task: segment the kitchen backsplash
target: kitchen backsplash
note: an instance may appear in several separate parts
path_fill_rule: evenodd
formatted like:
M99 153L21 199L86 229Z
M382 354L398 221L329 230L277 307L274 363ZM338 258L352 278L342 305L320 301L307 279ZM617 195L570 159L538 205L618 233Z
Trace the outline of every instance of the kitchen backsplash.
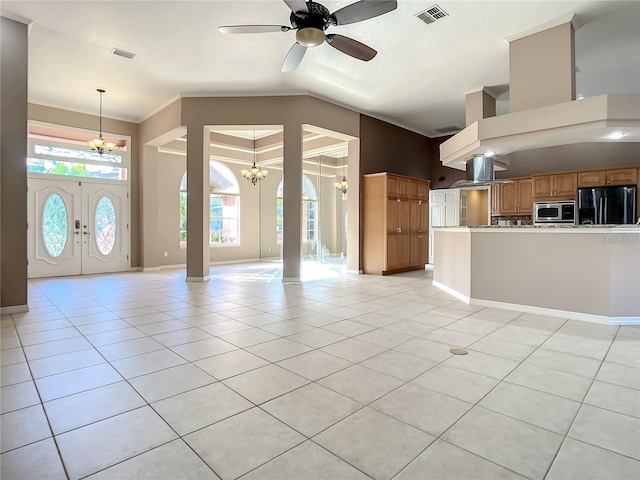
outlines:
M515 215L513 216L501 216L497 217L497 216L492 217L491 222L492 225L499 225L498 221L502 222L504 221L506 225L517 225L519 220L521 223L521 225L533 225L533 217L530 215Z

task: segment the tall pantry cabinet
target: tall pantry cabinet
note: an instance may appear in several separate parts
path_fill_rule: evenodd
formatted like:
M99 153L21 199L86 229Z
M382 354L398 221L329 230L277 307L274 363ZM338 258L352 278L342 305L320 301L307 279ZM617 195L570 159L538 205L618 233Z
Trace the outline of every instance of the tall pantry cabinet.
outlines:
M428 260L428 213L429 181L387 173L363 175L363 270L365 274L383 275L424 268Z

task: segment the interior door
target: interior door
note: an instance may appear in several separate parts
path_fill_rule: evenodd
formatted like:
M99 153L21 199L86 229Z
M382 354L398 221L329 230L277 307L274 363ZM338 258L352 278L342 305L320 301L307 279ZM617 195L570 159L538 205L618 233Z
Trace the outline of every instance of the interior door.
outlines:
M82 272L82 260L80 226L81 220L81 187L78 181L53 181L49 179L29 179L28 190L28 278L53 276L76 275Z
M125 271L129 269L129 213L128 190L127 185L105 184L75 180L63 180L48 178L28 178L28 278L74 275Z

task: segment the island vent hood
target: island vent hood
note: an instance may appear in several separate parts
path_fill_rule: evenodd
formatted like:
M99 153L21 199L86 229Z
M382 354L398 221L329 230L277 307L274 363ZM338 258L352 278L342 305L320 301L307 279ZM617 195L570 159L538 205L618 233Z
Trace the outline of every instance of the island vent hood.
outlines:
M538 148L592 142L640 142L640 94L610 94L575 100L575 60L574 33L577 28L576 16L559 21L506 39L509 44L509 93L510 113L496 116L495 95L488 89L466 94L466 127L440 145L440 160L444 166L473 173L467 175L467 186L492 181L488 166L491 161L474 160L491 150L501 160L493 159L495 170L508 168L508 155L513 152Z
M472 159L466 162L467 179L457 181L449 188L459 188L491 185L497 183L514 183L510 180L495 180L495 170L496 164L504 170L507 166L490 156L482 155L474 155Z

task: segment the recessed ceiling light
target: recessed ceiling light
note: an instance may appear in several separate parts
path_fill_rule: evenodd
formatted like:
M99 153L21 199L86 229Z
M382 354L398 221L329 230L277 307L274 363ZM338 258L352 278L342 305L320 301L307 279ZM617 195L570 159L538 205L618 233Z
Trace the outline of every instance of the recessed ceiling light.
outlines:
M496 152L491 150L489 150L484 153L484 156L488 157L492 157L496 155Z
M614 132L608 135L607 134L607 138L614 140L620 139L624 137L626 134L627 133L619 132Z

